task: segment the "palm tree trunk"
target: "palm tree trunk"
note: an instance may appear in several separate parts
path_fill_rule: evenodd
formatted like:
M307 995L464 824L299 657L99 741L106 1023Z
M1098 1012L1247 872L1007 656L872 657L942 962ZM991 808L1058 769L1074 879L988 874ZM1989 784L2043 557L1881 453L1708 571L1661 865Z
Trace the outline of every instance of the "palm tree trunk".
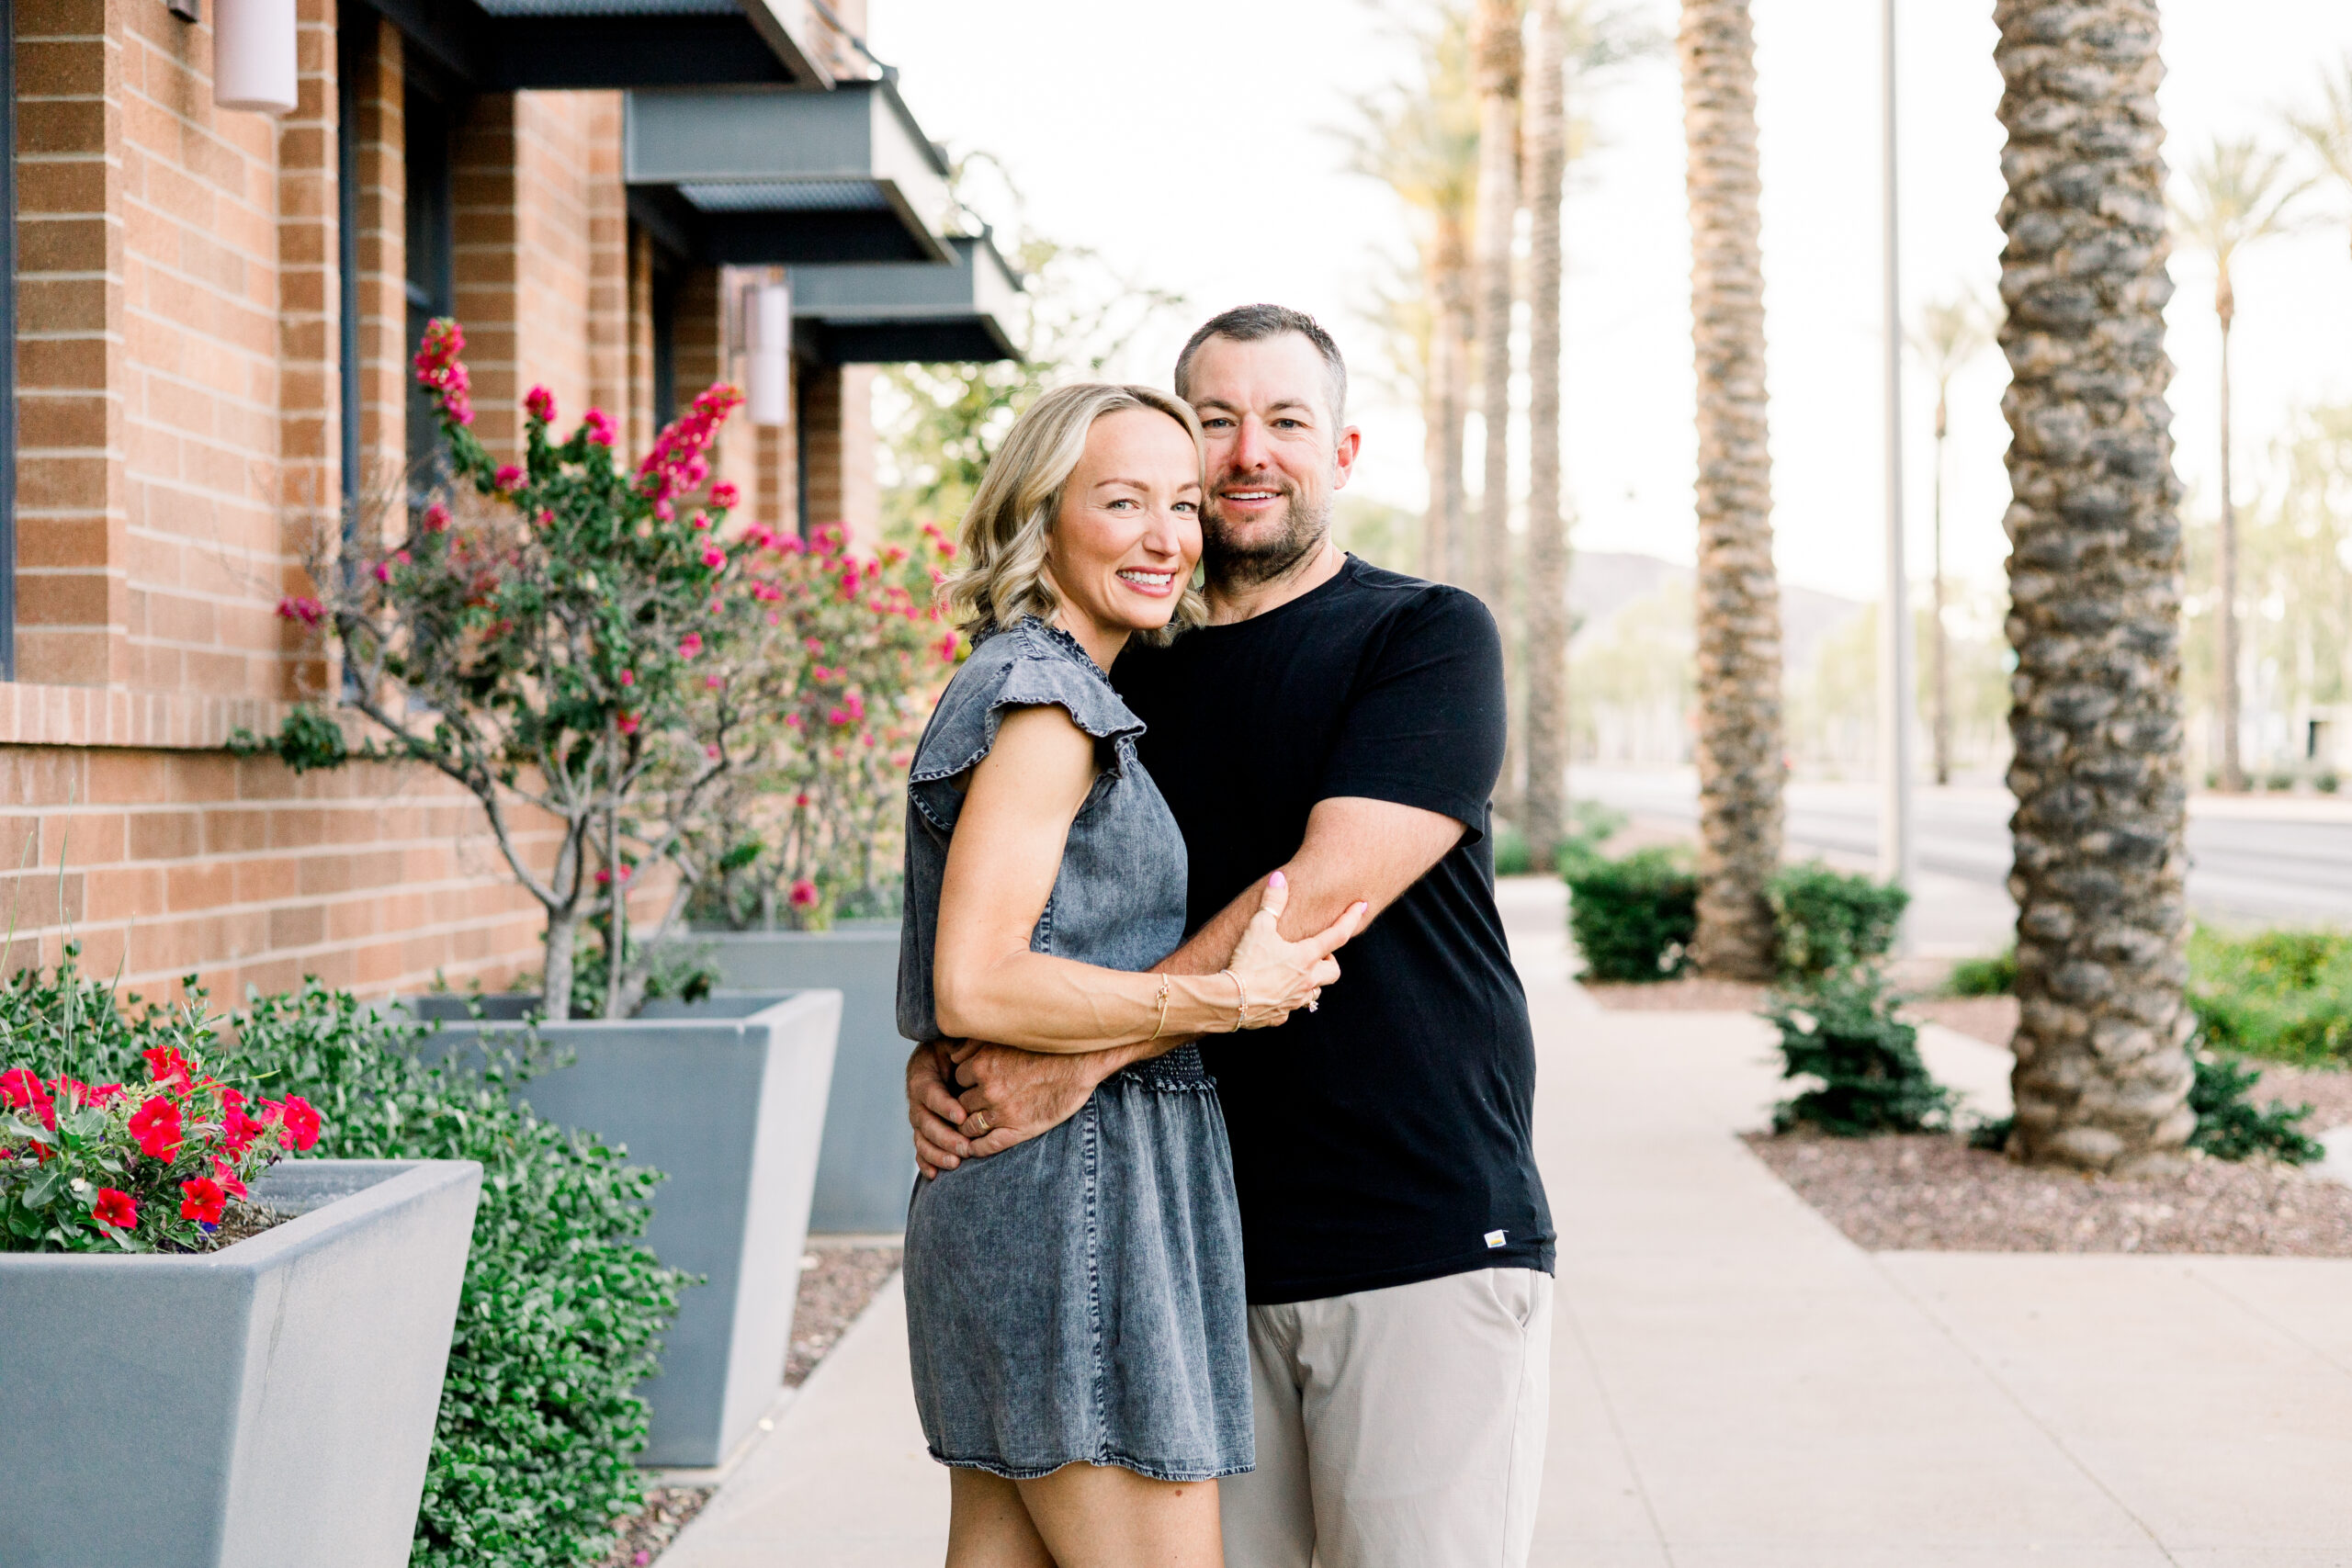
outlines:
M1442 216L1438 221L1426 283L1430 317L1430 372L1425 390L1425 455L1430 484L1423 542L1423 573L1433 581L1464 582L1466 566L1464 447L1464 424L1466 415L1468 348L1463 325L1467 291L1468 248L1460 223Z
M1683 0L1678 41L1686 113L1699 446L1697 507L1699 536L1696 600L1701 888L1693 957L1702 972L1729 977L1767 979L1774 967L1774 928L1765 889L1780 858L1781 837L1781 632L1771 536L1759 228L1753 30L1747 0Z
M1558 0L1538 0L1526 92L1526 205L1530 212L1530 484L1527 512L1529 569L1525 618L1527 685L1526 784L1521 823L1534 870L1552 870L1564 827L1568 721L1566 599L1569 556L1562 507L1561 416L1563 246L1562 209L1566 162L1566 22Z
M2218 660L2221 754L2219 772L2220 788L2236 794L2247 786L2241 756L2240 632L2237 612L2238 582L2238 544L2232 480L2230 348L2233 314L2226 267L2217 287L2217 307L2221 322L2220 407L2220 454L2221 520L2218 545Z
M2183 1003L2184 818L2178 584L2182 556L2163 336L2169 247L2156 89L2161 77L2157 0L1996 0L2005 171L2002 344L2014 378L2004 406L2012 432L2008 634L2017 657L2011 723L2014 862L2010 886L2018 901L2014 1153L2030 1161L2118 1172L2156 1171L2174 1163L2194 1127L2187 1043L2193 1022Z
M1505 648L1510 649L1506 605L1510 572L1508 531L1510 352L1512 299L1511 254L1519 192L1518 152L1520 77L1522 64L1519 0L1479 0L1472 49L1481 112L1475 246L1476 330L1482 387L1480 404L1485 434L1484 482L1476 547L1476 588L1505 627Z
M1940 386L1936 413L1931 544L1933 725L1932 735L1934 777L1937 785L1949 785L1951 767L1951 728L1948 640L1944 619L1946 604L1943 569L1943 523L1948 415L1947 391Z

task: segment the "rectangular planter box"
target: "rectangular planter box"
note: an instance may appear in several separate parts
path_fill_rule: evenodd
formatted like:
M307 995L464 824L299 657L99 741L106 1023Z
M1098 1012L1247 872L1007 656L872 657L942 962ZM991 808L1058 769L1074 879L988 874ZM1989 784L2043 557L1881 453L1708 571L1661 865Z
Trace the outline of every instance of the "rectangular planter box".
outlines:
M645 1241L664 1264L706 1277L706 1284L686 1290L662 1347L661 1373L638 1389L652 1412L644 1465L690 1467L719 1464L780 1393L842 1004L837 991L805 990L788 994L722 995L696 1004L650 1001L638 1019L543 1024L538 1032L568 1064L524 1085L517 1096L551 1122L592 1132L668 1177L655 1191ZM441 1039L455 1050L537 1006L537 997L483 998L485 1022L467 1019L465 998L439 996L409 999L413 1012L445 1022Z
M408 1562L482 1175L472 1161L320 1161L283 1162L253 1188L256 1200L300 1217L209 1255L0 1254L0 1317L8 1344L0 1382L0 1461L10 1493L0 1524L0 1561L22 1568L401 1568Z
M695 932L692 945L708 949L729 989L770 990L800 987L835 987L843 993L842 1019L810 1217L810 1231L821 1234L901 1233L916 1174L903 1088L910 1044L898 1032L896 1008L900 925L894 920L849 922L827 931Z

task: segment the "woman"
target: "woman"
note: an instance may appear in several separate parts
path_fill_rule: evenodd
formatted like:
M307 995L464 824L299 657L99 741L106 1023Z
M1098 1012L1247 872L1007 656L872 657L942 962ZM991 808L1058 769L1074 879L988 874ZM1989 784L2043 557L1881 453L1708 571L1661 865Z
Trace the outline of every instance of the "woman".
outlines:
M1136 756L1136 721L1104 674L1130 637L1165 637L1204 613L1190 581L1201 548L1202 433L1188 406L1149 389L1084 384L1046 393L1014 424L967 515L948 599L975 649L939 702L911 766L899 1024L910 1039L969 1038L1066 1054L1279 1023L1339 976L1330 953L1353 931L1362 906L1308 942L1284 942L1274 927L1285 893L1278 886L1220 974L1204 976L1149 973L1183 938L1187 855L1173 818ZM1220 1565L1215 1478L1251 1468L1251 1418L1238 1216L1222 1119L1197 1051L1188 1043L1112 1075L1077 1115L1047 1134L919 1185L910 1209L904 1269L916 1400L933 1456L952 1467L951 1568Z

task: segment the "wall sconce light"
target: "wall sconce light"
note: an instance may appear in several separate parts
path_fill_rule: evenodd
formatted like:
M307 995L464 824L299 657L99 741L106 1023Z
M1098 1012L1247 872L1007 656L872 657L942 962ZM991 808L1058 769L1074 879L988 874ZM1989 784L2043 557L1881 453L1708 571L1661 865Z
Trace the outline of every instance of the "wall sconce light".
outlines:
M772 428L784 426L789 420L791 311L789 288L782 282L763 282L747 290L748 412L753 424Z
M298 101L297 0L216 0L214 10L214 97L217 107L281 116L296 107Z

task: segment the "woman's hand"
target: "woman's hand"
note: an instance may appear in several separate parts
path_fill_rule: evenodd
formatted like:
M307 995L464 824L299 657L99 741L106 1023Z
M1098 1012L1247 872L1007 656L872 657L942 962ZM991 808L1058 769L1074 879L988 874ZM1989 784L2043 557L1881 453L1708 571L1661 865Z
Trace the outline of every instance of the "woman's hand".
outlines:
M1330 955L1354 934L1369 906L1361 901L1351 905L1326 930L1295 942L1283 940L1277 927L1289 896L1286 879L1279 870L1270 876L1261 902L1228 961L1226 970L1240 983L1236 1004L1245 1003L1235 1027L1254 1029L1279 1025L1302 1005L1312 1010L1321 988L1340 978L1340 966Z

